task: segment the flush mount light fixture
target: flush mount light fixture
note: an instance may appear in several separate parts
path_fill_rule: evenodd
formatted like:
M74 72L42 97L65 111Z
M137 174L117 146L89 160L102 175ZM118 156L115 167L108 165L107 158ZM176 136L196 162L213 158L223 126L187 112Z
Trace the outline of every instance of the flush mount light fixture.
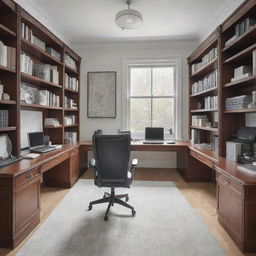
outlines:
M133 29L137 28L142 25L143 22L141 13L133 9L130 9L131 0L127 0L126 2L129 8L118 12L116 15L115 21L118 27L122 28L123 29Z

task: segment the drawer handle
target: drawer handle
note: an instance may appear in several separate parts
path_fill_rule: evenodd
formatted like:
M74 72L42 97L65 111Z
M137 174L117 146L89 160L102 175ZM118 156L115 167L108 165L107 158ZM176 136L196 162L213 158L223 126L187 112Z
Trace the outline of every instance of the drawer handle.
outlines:
M228 181L224 181L223 184L223 185L227 186L225 185L229 185L229 182Z
M26 178L29 180L33 179L33 174L31 173L29 174L28 175L27 173Z

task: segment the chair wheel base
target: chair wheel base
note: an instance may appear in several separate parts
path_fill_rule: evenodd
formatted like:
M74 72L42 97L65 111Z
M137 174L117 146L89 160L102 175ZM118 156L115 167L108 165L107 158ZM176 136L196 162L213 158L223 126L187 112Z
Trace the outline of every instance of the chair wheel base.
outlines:
M129 201L129 197L127 196L125 199L126 203L127 202Z
M104 221L108 221L108 216L105 216L104 219Z
M89 205L88 207L88 211L92 210L92 205Z
M134 210L132 210L132 216L134 217L136 215L136 211Z

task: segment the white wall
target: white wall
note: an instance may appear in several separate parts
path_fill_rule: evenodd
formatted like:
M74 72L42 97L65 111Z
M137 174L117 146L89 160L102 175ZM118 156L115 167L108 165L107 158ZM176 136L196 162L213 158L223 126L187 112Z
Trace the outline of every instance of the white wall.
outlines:
M102 129L106 133L116 133L118 128L121 128L121 98L122 64L122 58L127 57L138 57L142 58L157 57L163 57L180 56L182 59L182 107L182 135L184 139L188 139L188 85L187 58L195 47L198 42L194 41L174 41L170 42L155 42L147 43L143 42L137 43L110 43L94 45L75 46L75 49L82 58L81 71L81 109L80 118L81 126L80 133L81 140L90 140L95 129ZM117 71L117 117L113 119L87 118L87 72L91 71ZM141 166L148 167L176 167L176 157L175 153L164 153L158 154L154 152L143 153L139 152L135 154L139 158Z

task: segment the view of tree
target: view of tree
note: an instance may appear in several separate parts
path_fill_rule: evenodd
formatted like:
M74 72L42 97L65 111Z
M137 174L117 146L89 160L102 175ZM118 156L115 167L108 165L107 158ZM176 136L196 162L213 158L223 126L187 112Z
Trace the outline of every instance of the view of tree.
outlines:
M132 133L137 133L144 132L145 127L163 127L167 130L174 127L175 94L174 73L174 67L135 67L130 69L130 128Z

